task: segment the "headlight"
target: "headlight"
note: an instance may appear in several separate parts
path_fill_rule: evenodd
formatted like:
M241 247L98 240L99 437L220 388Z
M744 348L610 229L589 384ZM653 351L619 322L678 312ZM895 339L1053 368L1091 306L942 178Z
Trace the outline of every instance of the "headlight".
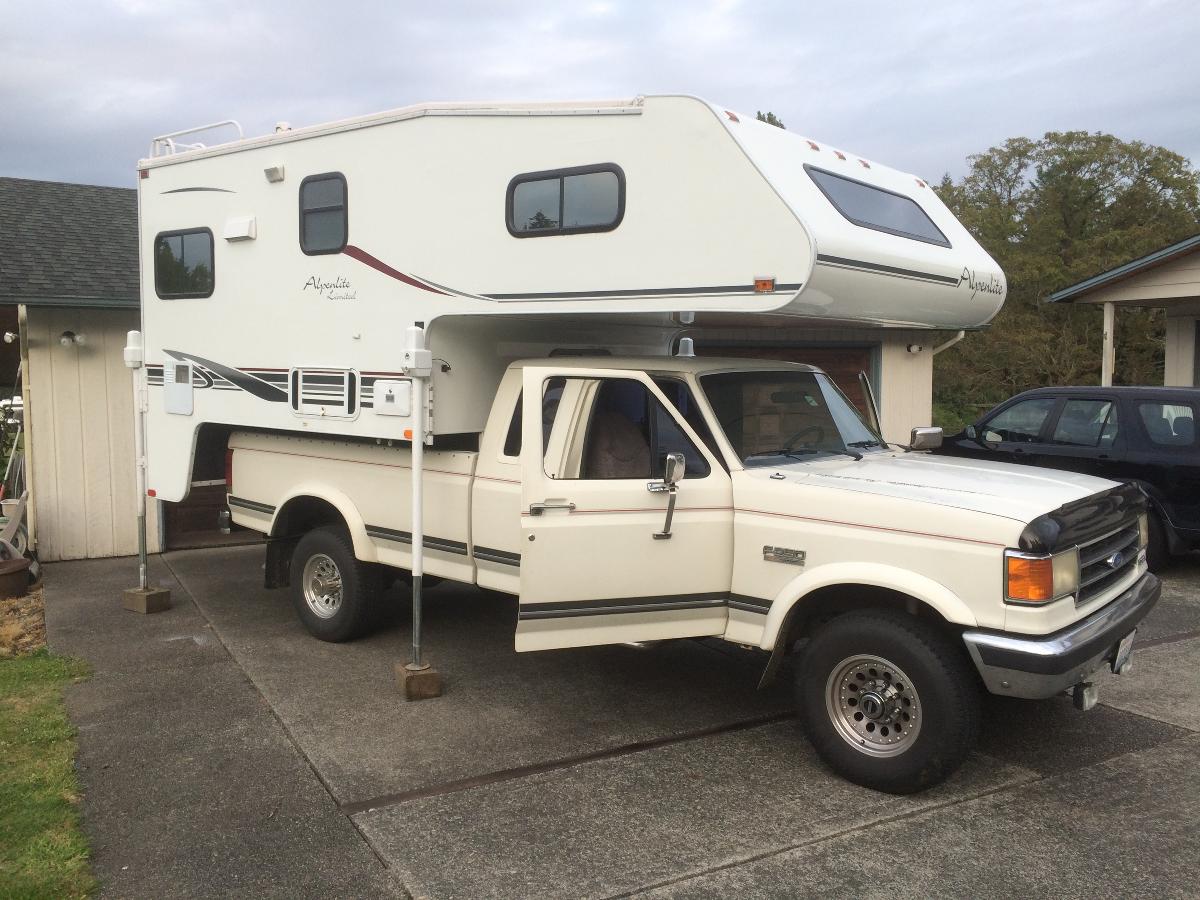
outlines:
M1149 538L1148 513L1141 513L1138 520L1139 536L1139 541L1138 545L1140 550L1148 546Z
M1005 550L1005 600L1010 603L1026 605L1039 605L1052 602L1077 591L1079 583L1079 561L1077 548L1072 548L1054 555L1034 554L1011 550Z

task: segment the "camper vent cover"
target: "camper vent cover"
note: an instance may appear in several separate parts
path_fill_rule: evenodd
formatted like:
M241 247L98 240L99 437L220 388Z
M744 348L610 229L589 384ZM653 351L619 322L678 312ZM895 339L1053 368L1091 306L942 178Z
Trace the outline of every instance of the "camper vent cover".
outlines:
M359 376L354 370L319 368L293 368L289 375L289 402L294 413L303 416L353 418L357 416L359 408Z

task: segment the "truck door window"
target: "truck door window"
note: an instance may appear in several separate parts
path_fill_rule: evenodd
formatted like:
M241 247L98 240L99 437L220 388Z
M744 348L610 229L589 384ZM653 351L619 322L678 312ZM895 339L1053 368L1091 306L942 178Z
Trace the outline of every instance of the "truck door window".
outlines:
M544 400L543 411L551 418L543 423L546 436L545 471L550 477L566 479L652 479L662 476L667 453L682 452L686 458L685 478L704 478L710 473L707 459L683 432L671 414L640 382L630 379L602 379L564 378L547 382L546 399L557 386L558 396L552 403Z
M1019 402L1003 411L985 424L985 431L995 433L999 437L988 439L1017 443L1032 443L1037 442L1042 428L1057 402L1055 397L1031 399Z
M655 384L671 402L681 417L699 436L713 455L720 460L721 455L707 423L686 383L675 378L653 378Z
M1114 405L1108 400L1070 399L1065 403L1052 436L1052 443L1064 446L1086 447L1111 446L1116 439L1117 423Z

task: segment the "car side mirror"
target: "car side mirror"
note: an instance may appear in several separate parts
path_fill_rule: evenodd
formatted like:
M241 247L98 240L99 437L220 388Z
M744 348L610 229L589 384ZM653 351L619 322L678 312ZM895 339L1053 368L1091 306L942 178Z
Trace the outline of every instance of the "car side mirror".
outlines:
M910 437L909 450L917 451L938 449L942 444L943 438L943 430L939 427L918 427L912 429Z
M967 425L963 432L968 439L974 440L978 440L978 430L975 425Z
M682 452L671 452L666 455L664 470L663 481L668 485L673 486L684 477L686 465L685 457Z

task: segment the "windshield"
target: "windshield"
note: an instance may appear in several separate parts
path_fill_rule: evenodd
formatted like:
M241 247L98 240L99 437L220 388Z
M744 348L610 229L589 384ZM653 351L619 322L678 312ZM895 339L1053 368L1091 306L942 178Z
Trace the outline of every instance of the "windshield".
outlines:
M742 371L701 376L700 382L718 421L730 443L745 464L771 464L771 458L783 455L802 458L836 454L861 457L862 451L885 446L833 382L825 374L800 371Z

